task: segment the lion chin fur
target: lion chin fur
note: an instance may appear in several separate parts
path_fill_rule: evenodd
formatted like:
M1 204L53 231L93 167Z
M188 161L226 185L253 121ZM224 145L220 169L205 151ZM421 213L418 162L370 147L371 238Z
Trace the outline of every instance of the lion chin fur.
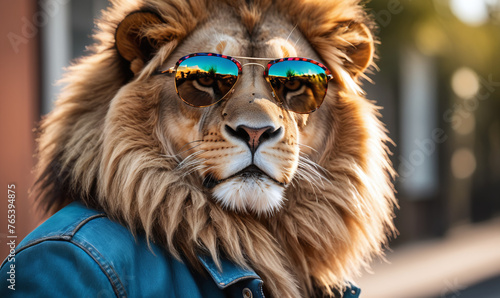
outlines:
M271 214L280 209L282 203L284 191L283 187L277 185L273 182L257 178L255 179L244 179L252 181L242 181L242 177L223 184L218 185L214 188L213 193L214 198L226 209L233 210L240 212L244 212L249 211L258 215L267 214Z
M221 255L242 266L252 268L263 278L266 291L273 297L309 297L319 288L326 294L343 289L374 257L381 256L388 237L394 233L393 210L396 205L392 183L394 172L388 158L388 139L376 105L363 97L359 82L365 70L373 65L374 41L371 35L372 23L357 0L253 0L111 0L112 4L99 22L89 54L72 64L63 80L65 87L56 102L55 108L42 122L39 129L36 191L40 205L51 213L72 201L81 201L91 207L103 210L112 218L124 224L134 233L144 234L148 240L161 245L174 256L186 260L195 268L200 268L196 254L210 254L217 263ZM167 61L175 63L178 53L200 47L198 40L209 34L221 40L215 49L237 56L238 42L245 42L247 47L274 46L281 56L300 55L300 46L328 66L335 79L321 108L310 115L280 114L290 124L290 137L281 146L287 147L274 159L266 159L268 177L247 180L233 179L209 188L203 186L203 173L209 171L220 180L225 178L222 165L199 164L199 160L218 162L222 157L209 150L198 151L199 156L186 153L186 143L202 124L211 122L210 108L196 110L180 103L171 84L166 84L152 74ZM223 146L227 141L218 131L206 129L199 146ZM269 34L280 31L282 25L287 28L282 37L272 39ZM119 25L130 29L117 34ZM150 12L129 17L135 11ZM206 113L201 121L197 113ZM142 25L134 27L139 18Z

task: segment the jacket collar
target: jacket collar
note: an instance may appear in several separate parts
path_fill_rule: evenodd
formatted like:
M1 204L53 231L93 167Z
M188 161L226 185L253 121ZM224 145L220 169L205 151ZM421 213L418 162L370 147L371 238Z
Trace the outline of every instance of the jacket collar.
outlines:
M216 264L214 260L209 256L203 255L199 255L198 258L202 264L209 273L217 285L220 289L224 289L240 281L248 279L256 279L261 281L261 278L252 270L243 268L235 264L224 258L220 259L220 269Z
M252 270L243 268L233 263L226 259L222 258L220 261L220 270L219 268L211 257L206 255L199 255L198 258L201 262L205 269L208 271L212 278L220 289L224 289L238 282L245 280L253 279L262 282L261 278ZM342 297L347 298L358 298L360 294L361 290L357 287L352 284L344 291Z

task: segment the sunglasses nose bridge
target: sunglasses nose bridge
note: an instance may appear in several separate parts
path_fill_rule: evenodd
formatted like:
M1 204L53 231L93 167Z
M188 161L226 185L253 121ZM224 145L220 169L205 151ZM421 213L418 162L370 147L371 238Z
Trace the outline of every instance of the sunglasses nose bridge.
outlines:
M247 98L247 100L253 100L257 97L261 96L272 100L274 97L272 93L272 89L270 84L268 80L262 76L262 72L258 71L258 69L252 69L252 71L244 71L239 78L238 81L233 88L231 98L235 98L242 97ZM263 67L265 67L261 65L257 64Z
M265 66L259 63L251 62L247 62L249 63L242 64L242 67L250 65L260 66L261 67L265 70L266 68Z

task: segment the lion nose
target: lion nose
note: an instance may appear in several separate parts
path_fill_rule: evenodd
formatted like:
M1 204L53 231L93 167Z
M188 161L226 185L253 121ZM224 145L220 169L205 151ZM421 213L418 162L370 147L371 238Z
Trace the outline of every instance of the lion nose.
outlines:
M255 153L259 145L268 140L275 138L279 135L281 131L281 127L275 130L273 126L269 126L258 128L254 128L243 125L239 125L234 131L230 126L226 125L226 129L230 135L234 136L234 137L244 141L247 143L252 153Z

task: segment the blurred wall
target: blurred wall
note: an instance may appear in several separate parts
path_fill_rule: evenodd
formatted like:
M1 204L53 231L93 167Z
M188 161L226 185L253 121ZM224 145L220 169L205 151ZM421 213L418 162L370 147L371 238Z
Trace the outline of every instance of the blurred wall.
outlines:
M32 200L28 196L29 189L33 181L31 171L34 164L33 152L35 148L33 129L39 117L38 109L39 101L39 68L38 47L39 35L38 28L32 24L36 9L36 1L30 0L0 1L0 40L0 150L0 198L0 255L2 259L9 254L9 247L6 243L14 239L17 245L38 223L41 217L34 212ZM15 185L15 218L14 229L8 229L8 187L11 183ZM8 238L8 236L17 236L17 238Z

